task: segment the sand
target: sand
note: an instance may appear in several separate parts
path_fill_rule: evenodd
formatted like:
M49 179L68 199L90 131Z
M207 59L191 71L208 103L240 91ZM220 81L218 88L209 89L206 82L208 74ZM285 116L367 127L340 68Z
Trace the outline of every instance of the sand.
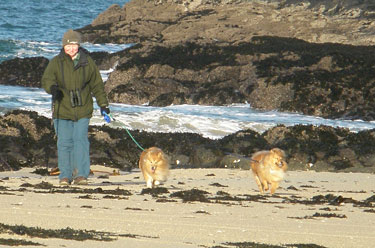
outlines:
M98 170L111 172L112 169L101 166L93 166L94 173L89 179L89 185L81 186L59 187L57 176L41 176L32 172L36 169L27 168L15 172L0 172L0 224L7 226L37 227L43 230L56 230L70 228L74 230L94 230L98 232L105 232L113 241L89 240L81 241L56 237L48 238L27 235L0 229L0 239L23 240L33 242L38 245L20 247L149 247L155 248L226 247L253 247L241 246L251 242L284 246L290 244L313 244L324 247L373 247L375 243L375 175L363 173L336 173L305 171L289 171L279 190L272 197L268 194L261 196L250 171L235 169L173 169L167 182L151 194L145 190L145 183L139 170L125 172L105 178L106 173L94 172ZM208 192L201 195L206 202L182 200L177 193ZM35 186L43 182L53 184L52 188L40 189ZM130 193L116 196L115 190Z

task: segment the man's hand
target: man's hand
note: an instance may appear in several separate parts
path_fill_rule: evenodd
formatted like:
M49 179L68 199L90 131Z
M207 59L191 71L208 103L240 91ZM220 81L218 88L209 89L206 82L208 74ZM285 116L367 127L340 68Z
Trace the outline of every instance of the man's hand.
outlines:
M63 99L64 95L62 91L61 91L57 85L53 85L50 87L50 91L52 96L52 101L59 101L59 102Z
M104 116L103 112L104 112L108 115L110 113L110 109L107 107L100 107L100 112L102 116Z

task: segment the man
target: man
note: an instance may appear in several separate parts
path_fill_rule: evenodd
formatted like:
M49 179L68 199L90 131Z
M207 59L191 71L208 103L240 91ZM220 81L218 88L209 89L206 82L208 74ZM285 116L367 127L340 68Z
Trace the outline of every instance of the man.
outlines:
M80 47L81 37L79 33L70 29L64 34L62 41L63 47L58 55L51 59L42 77L42 86L46 92L52 95L53 106L52 111L54 125L57 137L58 162L60 185L69 185L73 180L74 184L84 185L88 184L87 178L90 172L90 162L88 132L89 122L93 112L93 94L100 108L101 114L104 111L109 114L108 102L103 83L100 73L95 63L84 48Z

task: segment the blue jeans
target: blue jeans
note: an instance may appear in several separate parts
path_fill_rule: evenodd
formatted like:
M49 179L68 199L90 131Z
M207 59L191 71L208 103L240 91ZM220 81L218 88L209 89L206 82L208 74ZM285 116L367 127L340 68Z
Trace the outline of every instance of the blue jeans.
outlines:
M58 167L60 172L59 179L66 178L72 180L74 170L78 173L74 177L83 177L88 178L90 171L90 161L89 148L90 144L88 138L88 129L90 118L83 118L77 121L58 119L54 119L54 125L57 136L58 163Z

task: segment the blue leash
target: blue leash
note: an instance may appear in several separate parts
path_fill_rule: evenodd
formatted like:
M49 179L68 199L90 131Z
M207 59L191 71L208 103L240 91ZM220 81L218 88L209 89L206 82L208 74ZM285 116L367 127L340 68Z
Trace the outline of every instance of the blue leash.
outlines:
M131 134L124 124L122 122L118 121L116 122L119 122L120 123L122 127L123 127L134 142L143 152L144 150L144 149L135 139ZM113 120L114 121L116 121L111 115L112 114L107 114L104 110L102 113L104 117L104 120L108 123L109 123Z

